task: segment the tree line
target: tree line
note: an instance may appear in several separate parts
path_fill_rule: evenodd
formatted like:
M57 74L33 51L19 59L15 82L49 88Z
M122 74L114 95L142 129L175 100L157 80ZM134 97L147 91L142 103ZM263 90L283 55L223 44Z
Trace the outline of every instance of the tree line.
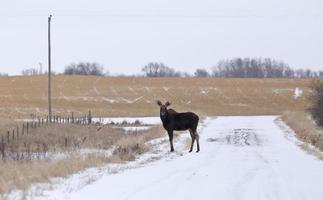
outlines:
M174 69L161 62L150 62L141 68L142 75L138 76L155 77L215 77L238 78L306 78L323 77L323 71L315 71L308 69L292 69L289 65L282 61L280 61L270 58L251 58L247 57L245 58L236 58L220 60L217 64L208 70L204 68L197 68L193 74L190 74L186 72L181 72ZM61 74L70 75L86 75L105 76L109 76L109 71L104 71L104 67L100 64L95 62L81 62L77 63L73 63L66 66L64 72ZM47 72L43 73L41 69L33 68L25 69L22 72L23 75L38 75L47 74Z
M220 60L216 66L212 67L210 71L206 69L202 68L197 68L193 75L183 72L176 71L162 63L153 62L149 63L142 68L145 76L150 77L213 77L240 78L306 78L323 77L323 71L313 71L309 69L299 69L293 70L289 65L282 61L278 61L274 59L268 58L250 58L237 58Z

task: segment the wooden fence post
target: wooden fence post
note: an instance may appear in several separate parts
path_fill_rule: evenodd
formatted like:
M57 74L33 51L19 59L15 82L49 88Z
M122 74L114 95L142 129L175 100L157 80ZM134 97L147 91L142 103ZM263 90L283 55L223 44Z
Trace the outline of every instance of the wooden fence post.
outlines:
M22 129L22 135L24 135L25 128L25 124L23 122Z
M17 140L19 137L19 126L17 126L17 131L16 129L17 133Z
M12 130L12 140L15 140L15 130Z
M5 146L4 137L2 134L1 141L1 149L2 159L6 158L5 157Z
M7 141L8 145L10 141L10 133L11 132L7 131Z
M92 123L92 119L91 110L89 110L88 120L88 124L91 124Z
M29 122L27 122L26 133L28 136L29 132Z

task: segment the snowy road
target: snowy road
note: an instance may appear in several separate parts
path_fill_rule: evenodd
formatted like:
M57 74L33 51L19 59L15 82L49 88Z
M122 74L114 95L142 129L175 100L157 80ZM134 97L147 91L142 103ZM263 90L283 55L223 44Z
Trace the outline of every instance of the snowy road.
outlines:
M173 159L163 159L140 168L132 169L113 175L108 175L76 192L69 194L69 199L104 199L123 200L174 199L178 200L217 199L223 200L230 199L234 200L241 199L277 199L288 200L307 199L314 200L323 198L323 162L306 153L295 144L295 138L282 130L275 122L276 117L270 116L255 116L251 117L222 117L206 120L204 129L201 134L201 152L188 154L185 149L184 154Z

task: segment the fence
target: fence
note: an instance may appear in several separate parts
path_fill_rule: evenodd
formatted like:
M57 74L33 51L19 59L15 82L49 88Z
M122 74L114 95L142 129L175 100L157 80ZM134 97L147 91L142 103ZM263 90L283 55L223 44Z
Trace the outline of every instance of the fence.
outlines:
M73 111L71 115L72 116L63 117L60 115L54 115L51 119L48 115L44 118L35 118L30 121L25 122L21 125L11 130L9 130L4 134L1 135L0 150L0 154L2 158L6 158L6 149L9 144L14 141L19 139L19 138L24 136L28 136L32 134L32 130L38 128L42 127L47 126L50 124L66 124L87 125L92 124L92 115L90 110L88 114L88 115L81 116L75 117Z

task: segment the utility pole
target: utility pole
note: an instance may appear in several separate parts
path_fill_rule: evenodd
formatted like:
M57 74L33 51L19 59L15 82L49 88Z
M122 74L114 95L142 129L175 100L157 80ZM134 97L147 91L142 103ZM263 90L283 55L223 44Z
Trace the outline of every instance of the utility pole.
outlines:
M48 101L49 121L52 122L52 115L51 98L51 46L50 31L50 27L51 19L52 15L51 14L48 18Z

